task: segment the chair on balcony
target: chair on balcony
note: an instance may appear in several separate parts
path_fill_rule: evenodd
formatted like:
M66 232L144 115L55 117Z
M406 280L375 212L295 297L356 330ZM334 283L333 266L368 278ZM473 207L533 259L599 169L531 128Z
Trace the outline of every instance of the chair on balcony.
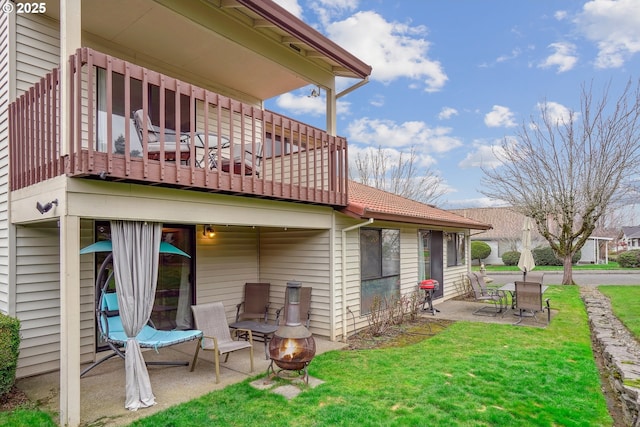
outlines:
M260 166L262 159L262 144L258 145L255 157L252 151L245 146L244 152L240 154L242 150L241 144L235 143L233 147L234 151L233 155L234 159L232 163L231 158L231 144L227 138L222 137L223 142L220 148L220 154L219 159L217 145L209 149L209 163L211 170L220 167L223 172L238 174L242 174L242 165L244 162L244 175L260 175ZM198 134L201 146L204 147L203 134ZM210 141L213 137L217 140L217 135L210 135ZM230 169L233 162L233 170ZM220 159L220 165L217 164Z
M144 136L147 135L147 150L149 159L154 160L159 160L161 155L161 142L162 132L161 128L153 125L150 118L147 115L147 125L145 129L144 124L144 114L142 109L132 112L134 125L141 144L144 144ZM190 157L189 136L186 134L182 134L170 129L164 129L164 152L165 160L172 161L176 161L176 143L178 143L178 149L181 162L188 162Z

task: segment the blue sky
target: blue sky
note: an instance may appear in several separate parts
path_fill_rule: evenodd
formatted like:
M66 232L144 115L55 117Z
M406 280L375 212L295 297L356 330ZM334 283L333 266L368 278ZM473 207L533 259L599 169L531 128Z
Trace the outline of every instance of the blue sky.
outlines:
M551 110L559 114L579 109L581 85L593 83L596 97L607 83L611 83L611 93L618 96L628 80L640 77L640 0L455 0L276 0L280 5L373 67L369 83L340 100L338 108L338 134L348 138L351 161L358 152L383 146L392 155L409 151L414 145L420 156L419 163L442 176L447 192L437 204L443 208L492 206L498 204L480 194L481 164L490 167L496 164L494 148L504 137L512 137L523 122L537 116L541 103L548 102ZM323 98L309 98L310 87L269 101L266 107L322 128L326 127ZM346 88L354 81L339 83Z

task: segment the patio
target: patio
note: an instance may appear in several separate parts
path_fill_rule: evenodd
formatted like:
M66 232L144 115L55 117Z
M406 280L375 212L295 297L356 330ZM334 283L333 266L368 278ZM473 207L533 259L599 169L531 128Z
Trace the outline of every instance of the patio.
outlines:
M81 380L82 394L81 420L83 425L107 425L114 426L127 425L135 420L166 409L174 405L188 401L210 392L261 374L266 372L270 361L265 359L263 343L257 341L254 345L255 371L248 374L249 364L248 355L242 352L230 355L228 363L221 363L221 382L215 385L215 373L212 354L206 354L199 357L198 365L193 373L189 372L188 367L178 366L149 366L148 369L157 405L134 412L124 409L125 378L124 363L120 358L114 358L93 369ZM510 309L503 316L499 313L496 317L472 314L480 303L460 300L450 300L442 302L436 302L435 306L440 311L434 316L425 313L421 316L435 321L446 320L506 324L513 324L515 320L514 311ZM38 401L53 412L59 409L59 372L51 373L18 380L17 385L34 401ZM161 349L160 354L150 350L144 351L144 356L147 361L164 360L192 360L195 345L192 341L182 344ZM333 342L316 337L317 354L344 348L346 344L339 342ZM537 323L533 318L525 318L520 326L546 327L546 318ZM557 310L552 310L552 319L557 314Z
M195 371L189 373L189 367L179 366L147 366L157 404L151 407L133 411L125 410L125 378L124 361L119 358L114 358L96 367L84 376L81 381L81 425L99 425L118 426L127 425L135 420L166 409L177 404L191 400L210 392L261 374L265 374L270 361L264 358L264 343L254 342L254 358L255 368L253 373L249 373L249 360L248 351L243 351L230 355L228 363L221 363L221 380L219 384L215 384L215 371L212 354L200 355ZM29 396L32 401L36 401L53 412L57 412L59 407L59 372L20 379L15 384ZM161 349L159 354L152 350L148 350L143 353L146 361L179 360L191 361L195 347L194 341ZM316 337L317 354L343 348L345 344L338 342L332 342Z

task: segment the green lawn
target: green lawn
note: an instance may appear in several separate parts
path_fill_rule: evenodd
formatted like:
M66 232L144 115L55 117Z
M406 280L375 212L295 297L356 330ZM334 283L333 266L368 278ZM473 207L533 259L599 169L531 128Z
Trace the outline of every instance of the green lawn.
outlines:
M219 425L242 426L563 426L612 426L592 354L587 317L577 286L551 286L545 295L550 297L554 308L560 311L546 329L467 322L455 323L436 336L407 347L351 351L335 351L319 355L310 365L310 374L326 382L289 401L268 391L255 390L247 380L137 421L134 426L202 426ZM31 425L54 425L49 417L34 411L17 411L13 413L0 413L0 425L16 426ZM621 307L640 300L640 287L605 287L618 295Z
M245 381L135 422L134 426L192 426L196 425L273 426L519 426L527 425L604 426L612 425L600 387L599 376L592 355L587 317L577 287L552 286L546 293L560 312L546 329L466 322L458 322L434 337L408 347L352 351L334 351L320 355L310 364L310 374L325 381L322 385L306 391L291 401L267 391L256 390Z
M624 268L620 267L617 262L610 262L607 264L580 264L572 266L574 271L593 270L618 270L629 271L633 270L638 271L640 269ZM520 271L517 266L493 265L486 265L485 267L487 272L498 271ZM563 266L536 266L535 271L563 271ZM479 266L475 265L471 267L473 271L479 271Z
M612 308L614 313L636 338L640 340L640 286L601 286L597 289L610 298Z

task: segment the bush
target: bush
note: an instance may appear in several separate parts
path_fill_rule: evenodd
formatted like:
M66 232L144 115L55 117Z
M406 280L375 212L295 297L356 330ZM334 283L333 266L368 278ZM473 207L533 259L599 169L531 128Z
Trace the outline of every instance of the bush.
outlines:
M618 262L620 267L627 268L636 268L640 267L640 250L631 250L626 252L620 253L617 257Z
M507 251L509 252L505 252L502 256L502 260L504 264L508 266L512 266L517 265L520 257L520 252L518 251Z
M15 377L19 351L20 337L20 323L18 319L0 313L0 397L4 396L6 393L10 391L15 381Z
M486 258L490 255L491 251L491 247L485 242L481 241L471 241L471 260L476 260L477 259L480 264L481 260Z
M536 265L543 266L563 266L563 260L555 256L553 249L549 246L534 248L532 252ZM577 251L572 258L572 264L576 264L580 260L581 256L581 251Z

